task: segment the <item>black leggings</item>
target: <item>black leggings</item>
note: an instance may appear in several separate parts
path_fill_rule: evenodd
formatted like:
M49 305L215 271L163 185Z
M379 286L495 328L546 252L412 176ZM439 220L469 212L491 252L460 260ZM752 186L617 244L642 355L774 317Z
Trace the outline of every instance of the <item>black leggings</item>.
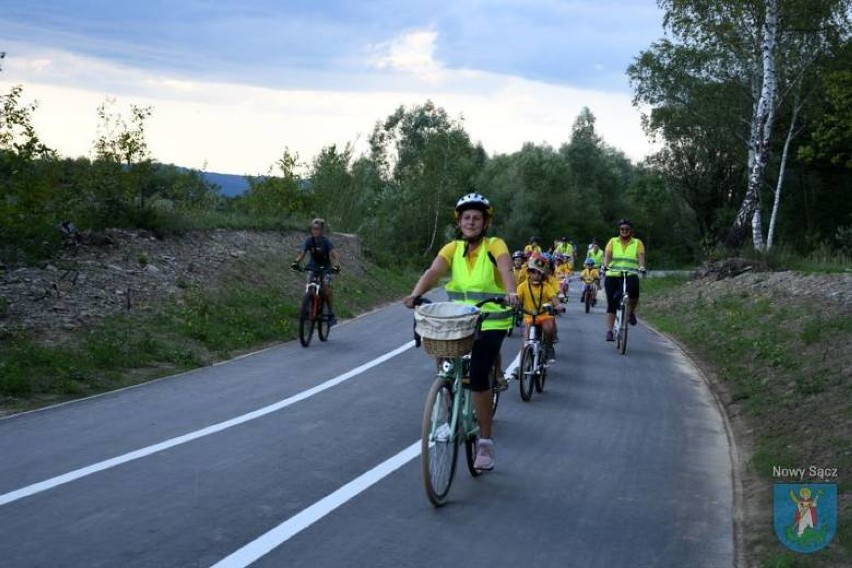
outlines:
M475 341L471 352L470 369L470 390L477 392L485 391L491 389L490 375L497 356L500 352L503 341L507 334L506 330L487 330L481 332L479 338Z
M622 283L623 277L606 276L604 282L607 301L607 306L606 313L615 314L620 304L615 301L615 296L621 293L623 284ZM628 298L634 299L638 299L640 294L640 288L639 277L635 275L629 275L627 278L627 290Z

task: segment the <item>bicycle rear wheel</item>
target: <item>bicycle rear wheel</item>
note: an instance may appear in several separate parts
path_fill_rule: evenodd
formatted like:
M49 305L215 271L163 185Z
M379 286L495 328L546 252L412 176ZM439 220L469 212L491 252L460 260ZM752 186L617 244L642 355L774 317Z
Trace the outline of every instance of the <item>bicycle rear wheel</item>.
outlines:
M319 305L316 321L317 331L318 336L321 341L327 341L330 331L331 325L330 327L329 320L330 308L327 299L321 299Z
M458 452L458 433L451 430L453 411L453 393L450 383L442 378L437 378L432 385L425 403L421 435L421 456L424 487L429 501L436 507L444 504L454 478Z
M480 475L481 471L474 468L474 465L476 457L478 436L475 434L467 435L464 431L464 427L461 420L459 423L459 435L464 441L466 464L469 472L471 476L476 477ZM471 404L471 409L473 414L472 419L474 429L476 429L477 421L475 410ZM464 396L471 396L470 390Z
M527 345L522 352L519 368L518 378L521 397L523 401L529 401L531 396L535 380L534 355L534 350L532 345Z
M299 336L300 342L303 347L308 347L312 338L315 323L313 311L313 295L307 292L303 298L300 312L299 327Z

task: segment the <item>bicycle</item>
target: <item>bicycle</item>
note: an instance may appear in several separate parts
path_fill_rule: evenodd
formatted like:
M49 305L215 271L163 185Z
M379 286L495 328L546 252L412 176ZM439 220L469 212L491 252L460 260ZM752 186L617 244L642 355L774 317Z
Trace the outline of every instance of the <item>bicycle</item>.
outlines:
M467 469L474 478L482 473L474 467L479 428L470 390L466 388L469 365L469 353L482 322L482 314L478 308L489 302L505 305L503 299L495 297L484 300L474 307L450 302L435 303L427 310L423 304L432 303L423 298L418 298L414 304L421 307L415 315L416 327L426 352L441 361L437 376L430 388L425 403L421 432L421 453L424 488L429 501L436 507L445 504L455 473L460 442L464 442ZM434 339L425 334L431 334L430 326L440 327L439 319L447 320L451 319L462 337L455 339ZM492 387L492 415L496 410L496 402L499 398L499 392ZM436 319L429 318L442 310L448 314ZM494 368L498 370L499 359Z
M622 270L613 271L622 278L622 290L615 295L614 299L616 304L618 304L613 332L616 342L616 348L619 353L623 355L626 353L628 336L628 314L627 276L641 274L641 272L636 270Z
M590 308L596 304L597 289L594 283L585 283L582 295L585 307L585 313L590 313Z
M320 271L310 271L309 277L301 304L299 318L299 339L302 347L309 347L315 328L320 341L327 341L330 331L330 308L327 299L323 296L322 291L324 272ZM301 267L293 267L294 271L302 272L306 270Z
M547 374L547 368L545 362L545 355L541 339L543 332L542 327L537 317L543 312L548 315L554 315L553 305L545 304L542 308L542 312L536 311L532 312L522 309L523 313L529 315L533 318L527 339L522 350L518 371L518 379L521 397L523 401L528 402L531 398L534 387L537 393L543 392ZM553 349L552 344L548 348Z

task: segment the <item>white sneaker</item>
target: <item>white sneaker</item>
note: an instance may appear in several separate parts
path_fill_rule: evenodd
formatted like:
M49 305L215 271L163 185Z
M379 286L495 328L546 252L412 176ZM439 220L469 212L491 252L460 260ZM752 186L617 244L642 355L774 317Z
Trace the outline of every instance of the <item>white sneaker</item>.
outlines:
M494 466L494 452L493 441L489 439L479 439L477 442L477 451L476 458L474 462L474 469L482 471L492 470Z

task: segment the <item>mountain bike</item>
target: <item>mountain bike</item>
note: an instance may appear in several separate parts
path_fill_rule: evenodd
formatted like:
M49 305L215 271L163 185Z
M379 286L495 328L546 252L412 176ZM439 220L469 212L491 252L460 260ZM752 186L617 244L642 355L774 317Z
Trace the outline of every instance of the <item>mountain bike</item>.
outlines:
M489 302L505 305L503 299L495 297L484 300L475 307L448 302L439 303L450 312L455 311L458 316L449 316L457 322L463 321L465 326L464 337L452 340L437 340L424 336L421 341L427 353L440 359L440 365L437 376L431 386L425 403L421 432L421 451L424 486L429 501L436 507L445 504L455 473L460 443L464 443L467 467L470 474L475 477L482 473L474 467L479 428L470 390L466 386L468 381L469 355L475 336L481 326L482 318L478 308ZM493 388L492 412L496 412L496 402L499 398L499 392ZM420 298L414 304L421 305L429 303L427 299Z
M309 276L300 308L299 319L299 339L302 347L309 347L315 328L320 341L326 341L330 332L330 323L329 319L330 309L327 299L322 295L322 286L325 272L321 271L309 271ZM295 271L306 271L300 267Z
M521 397L524 402L531 400L533 388L539 393L543 392L547 376L546 357L543 343L543 331L542 326L538 318L542 314L553 315L554 311L553 306L545 303L542 307L542 312L537 311L531 312L524 310L522 311L533 318L531 323L528 337L525 342L521 355L518 371L518 379ZM552 344L546 347L552 348Z
M623 355L626 353L628 336L628 309L627 276L640 274L640 272L635 270L619 270L613 272L622 278L622 290L615 295L614 299L616 304L618 305L613 332L616 342L616 348L619 353Z

